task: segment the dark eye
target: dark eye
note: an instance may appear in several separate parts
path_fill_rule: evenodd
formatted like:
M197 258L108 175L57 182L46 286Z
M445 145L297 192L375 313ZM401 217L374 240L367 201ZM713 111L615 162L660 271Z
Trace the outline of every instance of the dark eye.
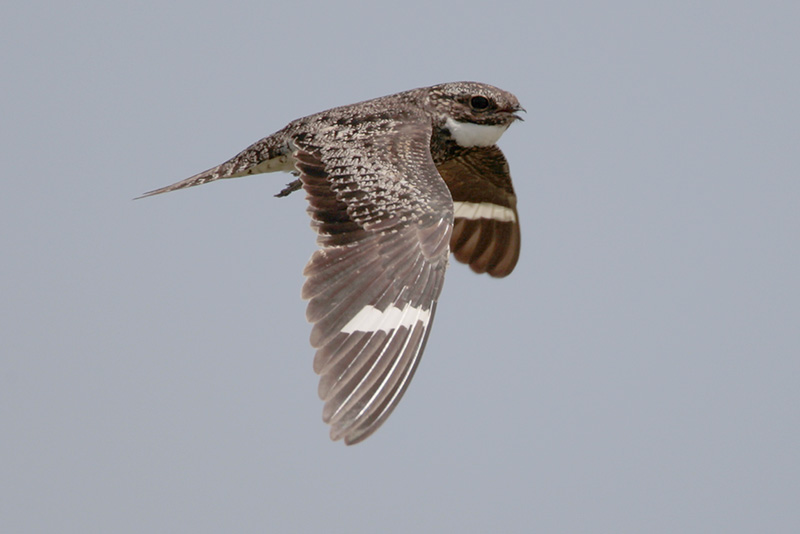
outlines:
M470 101L470 105L473 109L480 110L486 109L489 107L490 103L488 99L479 95L477 95L472 97Z

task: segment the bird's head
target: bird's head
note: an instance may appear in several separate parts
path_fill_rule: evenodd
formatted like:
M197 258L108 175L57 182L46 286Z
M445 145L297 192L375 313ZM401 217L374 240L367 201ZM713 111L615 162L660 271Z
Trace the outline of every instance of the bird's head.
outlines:
M524 110L514 95L491 85L475 82L454 82L431 87L427 99L427 103L435 114L443 119L444 126L459 145L465 147L494 145L507 128L514 122L522 119L517 113Z

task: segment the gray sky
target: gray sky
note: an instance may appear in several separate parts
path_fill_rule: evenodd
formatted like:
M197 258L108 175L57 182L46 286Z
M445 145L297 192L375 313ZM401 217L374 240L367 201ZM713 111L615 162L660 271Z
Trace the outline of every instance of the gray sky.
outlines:
M0 532L576 532L798 532L800 483L800 90L798 2L671 2L661 7L639 2L464 2L450 5L412 0L387 7L342 3L263 2L13 3L0 9L2 51L0 152L5 178L0 203ZM398 410L372 438L353 448L330 442L323 424L300 290L303 266L315 247L302 195L273 198L291 176L274 174L229 181L135 202L131 198L215 165L303 114L416 87L464 79L491 83L515 93L529 113L500 140L515 179L523 228L523 251L517 271L504 281L478 276L459 263L451 266L423 362Z

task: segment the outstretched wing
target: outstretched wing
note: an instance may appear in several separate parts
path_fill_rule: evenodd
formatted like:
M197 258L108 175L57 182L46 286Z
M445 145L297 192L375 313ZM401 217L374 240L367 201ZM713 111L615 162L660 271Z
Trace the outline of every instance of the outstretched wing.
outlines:
M302 296L308 300L307 319L314 324L310 342L317 350L313 367L320 376L319 395L325 401L323 420L331 425L331 438L353 444L365 439L383 423L398 403L416 369L428 335L446 270L453 215L450 195L430 156L431 124L426 118L409 115L400 122L379 116L359 118L357 122L343 119L336 129L294 135L296 165L310 205L309 210L320 247L313 255L304 272L307 277Z
M469 264L473 271L480 273L486 272L495 277L504 277L511 273L516 265L520 251L520 228L516 206L517 200L512 186L508 164L501 150L496 146L469 148L456 157L439 165L438 170L449 188L454 202L455 224L451 240L451 249L458 261Z

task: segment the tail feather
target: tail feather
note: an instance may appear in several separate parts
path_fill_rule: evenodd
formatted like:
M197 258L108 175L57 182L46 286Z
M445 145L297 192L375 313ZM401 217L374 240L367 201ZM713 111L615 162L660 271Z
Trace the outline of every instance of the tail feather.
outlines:
M222 169L222 165L220 165L173 184L147 192L140 196L135 198L135 200L173 191L204 184L225 177Z
M279 171L291 172L296 170L294 166L294 158L288 146L280 132L257 142L227 161L217 166L183 180L167 186L147 192L135 199L139 199L203 184L220 179L233 178L254 174Z

